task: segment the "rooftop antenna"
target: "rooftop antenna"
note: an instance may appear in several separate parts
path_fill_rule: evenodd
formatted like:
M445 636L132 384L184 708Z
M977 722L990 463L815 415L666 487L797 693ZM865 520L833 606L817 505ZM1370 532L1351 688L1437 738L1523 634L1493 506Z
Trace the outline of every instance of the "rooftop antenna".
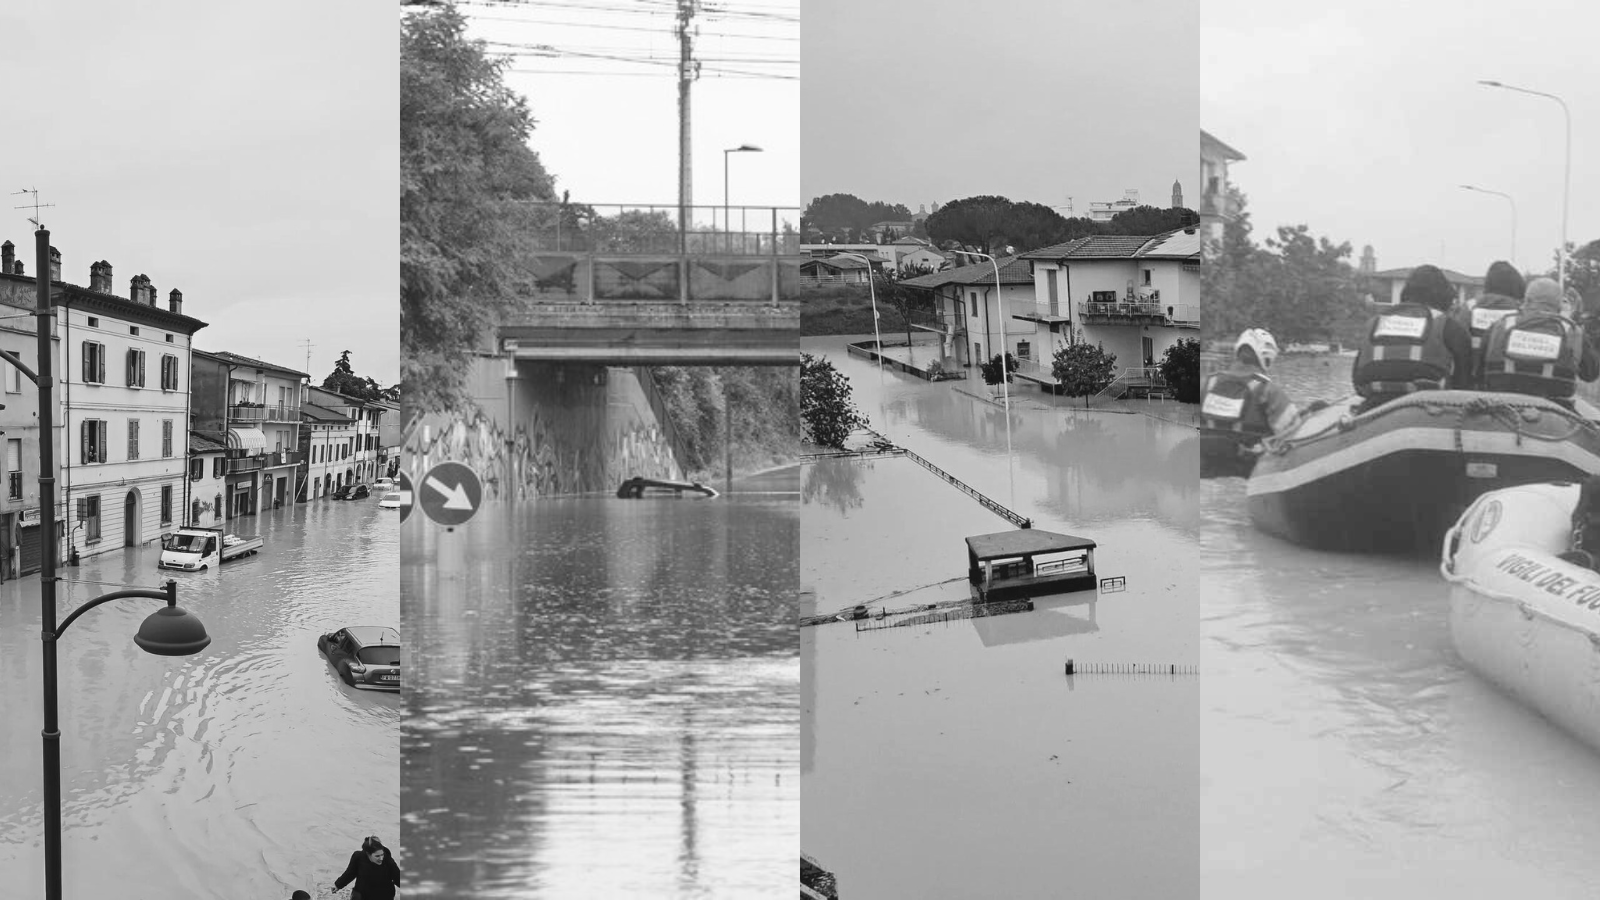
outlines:
M12 193L13 196L31 194L34 201L13 208L20 209L27 209L31 207L34 211L34 215L28 219L38 231L44 229L39 212L40 208L52 208L56 204L39 204L37 189L23 189Z
M310 339L306 339L301 342L304 346L306 350L306 368L308 376L311 374L310 368L311 360L311 352L314 345L313 344Z

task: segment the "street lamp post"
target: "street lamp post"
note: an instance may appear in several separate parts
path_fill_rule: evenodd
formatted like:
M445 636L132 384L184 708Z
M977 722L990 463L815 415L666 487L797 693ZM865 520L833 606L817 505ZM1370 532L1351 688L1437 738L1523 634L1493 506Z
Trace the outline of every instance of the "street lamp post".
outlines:
M1565 153L1561 233L1558 260L1558 280L1560 288L1565 291L1568 213L1570 198L1571 134L1570 110L1564 100L1553 94L1510 85L1492 80L1479 80L1479 84L1542 97L1553 100L1561 106L1565 122Z
M1512 216L1511 225L1511 254L1510 261L1516 266L1517 205L1514 198L1509 194L1498 191L1480 188L1472 185L1460 184L1460 188L1470 191L1498 196L1506 199L1510 204Z
M729 186L729 164L730 154L734 152L762 152L762 148L748 144L744 144L738 147L724 150L725 164L724 209L725 249L731 253L731 232Z
M134 639L139 648L156 655L179 656L196 654L211 642L200 620L176 604L176 583L168 579L163 590L131 589L112 592L85 602L58 624L56 616L56 555L53 433L54 427L54 382L51 360L51 321L54 317L50 293L49 232L41 226L36 232L36 298L38 373L34 372L14 354L0 349L0 355L38 386L40 434L40 524L44 546L40 586L44 714L43 743L43 807L46 874L46 900L62 900L61 817L61 776L56 644L62 633L82 614L105 603L124 598L164 599L168 604L145 619Z
M877 366L880 378L880 427L886 426L886 414L883 405L883 395L885 390L883 376L883 347L881 339L878 310L876 306L875 293L875 280L872 263L864 255L851 252L844 252L836 255L855 258L866 264L869 287L869 295L873 313L875 348L877 359Z
M1006 412L1006 423L1008 471L1012 463L1012 448L1010 422L1009 389L1010 372L1007 362L1008 351L1005 330L1005 313L1000 272L996 258L986 253L971 252L970 255L979 256L988 260L993 268L995 277L996 302L1001 336L999 356L1000 372L1002 378L1003 400ZM1011 495L1011 504L1015 507L1014 471L1012 472ZM993 346L991 333L990 338L991 350Z

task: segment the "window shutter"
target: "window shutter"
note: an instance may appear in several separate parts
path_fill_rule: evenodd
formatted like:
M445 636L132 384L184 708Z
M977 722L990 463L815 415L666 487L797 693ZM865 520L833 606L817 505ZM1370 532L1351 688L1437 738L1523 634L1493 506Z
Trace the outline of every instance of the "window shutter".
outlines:
M103 346L97 346L97 352L95 356L97 372L97 382L103 384L106 378L105 371L105 356Z
M90 442L89 431L90 422L86 420L80 424L80 463L87 464L90 460L91 446Z
M126 384L131 387L135 382L134 375L134 357L135 351L131 349L126 352L125 369L125 374Z
M90 346L90 342L84 341L81 346L81 355L82 379L85 383L90 381L92 372L91 367Z
M99 422L98 433L98 441L99 459L102 461L106 459L107 449L107 437L108 429L105 422Z
M137 384L142 387L146 385L145 359L145 353L142 351L136 351L137 357Z

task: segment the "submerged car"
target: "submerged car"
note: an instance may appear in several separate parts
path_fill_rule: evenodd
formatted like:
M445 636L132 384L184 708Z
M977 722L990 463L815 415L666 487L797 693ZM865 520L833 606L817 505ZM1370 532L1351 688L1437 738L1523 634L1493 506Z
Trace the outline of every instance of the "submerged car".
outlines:
M381 508L392 509L398 509L402 504L401 492L393 491L382 496L377 505Z
M392 691L400 691L400 635L396 629L383 626L352 626L318 637L318 648L334 667L344 682L358 689Z
M341 485L332 495L333 500L354 500L365 499L370 496L369 488L364 484Z

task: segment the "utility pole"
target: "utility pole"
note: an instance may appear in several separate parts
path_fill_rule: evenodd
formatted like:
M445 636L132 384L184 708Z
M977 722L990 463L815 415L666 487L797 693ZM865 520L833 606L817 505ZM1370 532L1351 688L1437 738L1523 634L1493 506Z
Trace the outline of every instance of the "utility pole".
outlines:
M679 179L679 235L680 253L687 253L687 235L690 223L692 199L691 106L691 85L698 75L698 64L692 59L692 36L690 28L698 0L678 0L678 23L677 32L680 44L679 93L680 132L679 137L680 164Z

